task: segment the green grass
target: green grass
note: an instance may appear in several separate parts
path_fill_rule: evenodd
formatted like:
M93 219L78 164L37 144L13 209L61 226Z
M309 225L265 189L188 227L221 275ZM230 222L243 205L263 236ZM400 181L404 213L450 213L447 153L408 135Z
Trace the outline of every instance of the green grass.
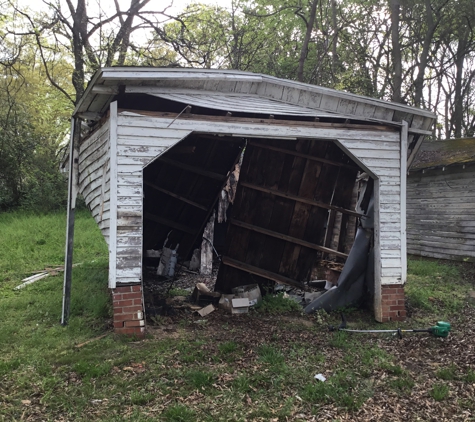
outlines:
M186 297L191 295L190 291L184 289L178 288L173 288L168 291L169 296L184 296Z
M195 420L196 416L194 412L185 406L183 405L177 404L169 407L163 412L162 417L164 421L169 422L187 422Z
M102 331L106 324L105 320L110 314L110 304L107 286L107 248L100 232L92 219L85 213L78 213L76 220L76 236L74 262L82 262L81 266L74 268L73 277L70 324L63 328L59 323L61 315L63 272L40 280L19 290L13 290L23 278L45 268L63 265L65 237L65 214L35 215L24 213L7 213L0 215L0 231L2 235L0 246L0 343L0 375L15 372L29 371L30 367L39 374L46 372L52 373L51 364L71 353L72 347ZM103 369L104 363L86 363L77 354L75 363L78 372L87 377L94 377L109 371Z
M66 213L61 213L42 215L38 215L22 212L0 214L1 241L0 246L0 272L0 284L4 295L4 288L13 287L23 279L35 272L41 271L46 267L63 266L64 260ZM103 264L108 255L105 242L99 230L87 211L77 212L75 222L74 263L89 263L94 260L102 260Z
M285 359L281 351L277 350L274 346L268 345L263 345L258 348L258 354L261 361L268 364L272 366L279 366L284 365Z
M450 404L448 384L467 387L475 382L474 367L459 361L445 367L433 366L434 360L445 352L447 339L429 339L421 345L427 351L424 368L412 369L401 352L416 343L405 344L393 336L357 335L341 332L329 332L326 324L309 324L296 303L281 296L265 296L259 311L237 318L215 312L204 327L193 323L195 316L186 313L165 321L177 327L172 333L159 330L144 341L136 342L114 336L110 327L110 300L107 284L107 248L93 220L85 212L78 215L74 261L84 264L74 268L70 324L66 327L60 326L62 274L46 278L19 291L12 291L22 278L49 265L61 265L64 257L64 214L38 216L18 213L0 216L0 321L0 421L29 420L120 421L208 421L311 420L330 411L335 419L352 420L359 408L371 415L371 397L411 397L413 390L433 399ZM413 311L435 322L434 316L457 309L452 299L443 298L447 289L440 280L450 281L450 290L461 296L467 284L458 280L458 267L431 262L427 265L410 261L409 300L414 301L414 290L422 290L420 305L413 305ZM375 327L370 313L358 310L348 316L351 327ZM473 399L459 396L462 410L474 407ZM339 323L338 315L323 315L325 320ZM313 378L318 372L328 379L322 383ZM462 328L455 319L448 318L459 332ZM430 378L435 382L418 385L419 380ZM8 243L16 245L10 255ZM76 345L93 339L82 348ZM110 335L93 340L104 332ZM393 325L385 324L377 327L386 328ZM425 299L431 307L425 307Z
M408 375L406 374L401 375L401 376L394 378L389 381L389 386L397 392L404 395L408 394L411 391L415 384L414 380Z
M457 265L438 261L418 259L408 259L408 280L405 290L407 298L411 307L417 308L423 311L434 312L438 312L441 318L448 313L452 313L459 312L465 303L468 292L471 288L470 284L465 282L461 282L461 276L459 267Z
M456 366L452 364L448 367L443 368L439 369L436 373L436 377L442 380L450 381L451 380L455 380L456 378Z
M338 372L324 382L316 381L305 386L301 392L301 396L303 400L313 405L320 405L326 403L332 403L352 411L357 410L362 406L364 402L374 394L373 388L371 382L361 381L355 373L349 370L344 370Z
M290 312L302 312L302 307L298 303L293 300L289 298L284 297L284 293L280 293L276 295L269 294L265 295L260 303L255 308L260 312L274 314Z
M449 388L446 384L438 383L436 385L435 383L430 393L430 394L433 399L437 401L441 401L446 399L449 394Z

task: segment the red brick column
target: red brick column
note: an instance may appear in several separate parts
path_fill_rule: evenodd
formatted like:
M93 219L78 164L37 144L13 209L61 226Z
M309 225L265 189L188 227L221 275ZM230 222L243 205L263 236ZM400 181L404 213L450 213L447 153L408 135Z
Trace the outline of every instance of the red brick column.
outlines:
M404 285L382 285L381 288L382 300L381 298L382 314L382 322L395 321L400 321L405 320L406 316L405 300L404 289Z
M143 337L145 333L145 326L142 295L142 286L137 284L134 285L122 286L112 289L113 307L114 329L115 333L132 336Z

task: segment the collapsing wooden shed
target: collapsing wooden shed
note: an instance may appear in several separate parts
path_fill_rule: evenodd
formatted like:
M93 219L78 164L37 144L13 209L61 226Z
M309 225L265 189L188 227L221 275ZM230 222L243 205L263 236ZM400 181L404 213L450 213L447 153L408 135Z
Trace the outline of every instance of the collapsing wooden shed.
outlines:
M475 138L462 138L433 141L424 141L416 158L409 171L407 193L408 252L415 255L452 260L475 262Z
M75 196L77 191L82 193L109 246L109 287L113 290L115 330L124 334L142 333L144 324L142 286L144 250L160 247L166 240L172 249L178 245L180 259L187 259L201 236L229 173L244 153L239 183L226 237L226 245L215 288L225 292L238 285L267 281L303 286L323 261L338 261L344 265L352 251L361 249L355 240L355 228L361 225L366 252L352 261L365 263L343 267L342 278L356 271L360 281L366 278L374 304L375 317L378 321L405 318L403 285L406 279L405 197L407 158L412 159L425 135L429 135L435 117L432 113L405 106L263 75L236 71L155 68L105 68L96 72L74 113L70 160L70 188L67 265L70 269ZM70 270L65 272L65 295L63 321L67 316ZM366 188L357 198L361 180Z

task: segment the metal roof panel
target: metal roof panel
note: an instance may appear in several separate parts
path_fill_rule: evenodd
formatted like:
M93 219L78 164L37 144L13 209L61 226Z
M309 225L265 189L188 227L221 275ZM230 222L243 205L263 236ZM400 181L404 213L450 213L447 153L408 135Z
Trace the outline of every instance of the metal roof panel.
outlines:
M183 104L232 112L238 112L271 115L300 116L321 117L340 118L344 119L348 116L316 110L271 99L261 97L257 95L229 94L207 92L199 93L193 92L187 93L182 91L179 93L148 93L151 95L173 101L179 102Z

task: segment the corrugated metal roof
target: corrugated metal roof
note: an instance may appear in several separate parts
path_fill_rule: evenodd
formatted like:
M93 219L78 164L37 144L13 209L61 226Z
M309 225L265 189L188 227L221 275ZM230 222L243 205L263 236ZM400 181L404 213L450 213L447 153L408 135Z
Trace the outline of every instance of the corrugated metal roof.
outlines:
M416 158L413 165L411 167L411 171L437 167L448 166L454 164L466 164L475 162L475 138L460 138L458 139L450 139L438 141L424 141Z
M233 112L251 113L269 115L303 116L318 117L347 118L347 116L312 109L279 101L261 97L256 95L230 94L224 94L208 92L198 93L148 93L151 95L173 101L179 102L188 105Z

